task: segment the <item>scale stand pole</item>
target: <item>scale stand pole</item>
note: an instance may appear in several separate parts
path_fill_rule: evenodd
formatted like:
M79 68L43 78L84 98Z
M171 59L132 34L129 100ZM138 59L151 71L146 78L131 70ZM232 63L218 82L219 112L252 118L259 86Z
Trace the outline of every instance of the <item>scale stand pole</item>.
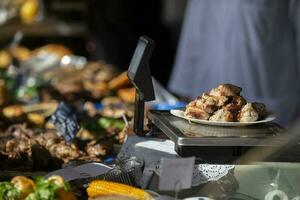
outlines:
M135 87L136 91L135 102L134 127L134 132L139 136L145 136L144 131L144 110L145 102L155 100L155 95L150 68L149 67L149 60L152 54L154 47L154 41L146 36L142 36L139 40L133 56L128 69L127 75L129 79Z
M135 101L135 105L134 122L134 132L139 136L144 136L144 111L145 101L143 100L142 99L138 91L136 91Z

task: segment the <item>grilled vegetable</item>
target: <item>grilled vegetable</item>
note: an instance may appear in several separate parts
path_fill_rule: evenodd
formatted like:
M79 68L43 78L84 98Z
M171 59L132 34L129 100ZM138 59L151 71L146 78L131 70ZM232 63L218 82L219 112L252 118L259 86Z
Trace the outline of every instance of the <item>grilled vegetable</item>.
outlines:
M31 193L25 200L53 200L55 199L60 200L76 200L76 198L72 192L70 192L70 188L68 184L64 181L62 177L58 176L52 176L47 179L41 178L43 177L38 177L36 180L37 187L34 193Z
M5 107L2 112L3 112L3 115L7 118L9 119L21 117L23 114L24 116L24 110L23 112L22 106L18 105L12 105Z
M100 180L95 180L90 183L88 189L87 187L87 192L88 196L94 198L92 197L111 195L120 195L132 197L141 200L149 200L153 198L146 192L140 189L136 188L126 185L118 183Z
M55 175L52 176L47 179L47 182L56 184L57 186L61 187L65 187L65 183L63 178L59 176ZM67 191L69 188L66 188Z
M72 192L68 191L67 191L63 188L61 188L57 190L56 195L57 199L60 200L76 200L76 198L75 196Z
M40 177L36 178L35 182L32 180L23 176L16 176L9 182L0 182L0 200L76 200L75 196L70 190L69 184L65 182L62 177L58 176L52 176L47 179Z
M43 115L36 113L29 113L27 116L28 120L32 123L37 126L41 126L45 124L45 117Z
M11 181L15 188L17 188L20 193L20 199L24 199L27 196L34 191L35 187L35 183L30 179L23 176L15 176Z

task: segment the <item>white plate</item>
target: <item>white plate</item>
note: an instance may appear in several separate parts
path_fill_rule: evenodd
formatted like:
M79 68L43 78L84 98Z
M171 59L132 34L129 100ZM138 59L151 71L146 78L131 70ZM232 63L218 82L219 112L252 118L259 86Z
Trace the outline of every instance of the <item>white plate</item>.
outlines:
M170 110L170 113L175 116L178 117L188 120L188 121L197 123L201 124L219 126L245 126L257 124L269 122L274 120L275 118L276 120L276 115L274 114L268 114L264 120L261 120L253 122L227 122L213 121L203 120L191 118L184 116L184 111L180 110Z

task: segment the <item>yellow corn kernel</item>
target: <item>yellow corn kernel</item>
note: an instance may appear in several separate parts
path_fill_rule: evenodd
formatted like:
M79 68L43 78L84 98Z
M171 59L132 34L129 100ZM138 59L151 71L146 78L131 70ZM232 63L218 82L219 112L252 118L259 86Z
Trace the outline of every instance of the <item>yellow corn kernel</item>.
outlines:
M88 188L87 189L88 196L91 197L111 195L120 195L127 196L135 198L139 200L149 200L153 198L146 192L140 189L136 188L126 185L118 183L101 180L95 180L90 183Z

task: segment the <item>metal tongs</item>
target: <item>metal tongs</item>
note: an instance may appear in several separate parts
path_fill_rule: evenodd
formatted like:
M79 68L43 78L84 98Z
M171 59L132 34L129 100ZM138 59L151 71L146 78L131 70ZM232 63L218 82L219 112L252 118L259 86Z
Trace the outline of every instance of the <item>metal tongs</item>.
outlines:
M142 169L144 165L144 162L136 158L127 158L129 159L118 160L117 159L115 163L113 169L106 173L98 176L87 178L82 179L78 179L70 181L70 184L75 186L76 187L80 187L87 188L90 182L94 180L104 180L116 182L120 183L137 187L141 185L140 182L142 178Z

